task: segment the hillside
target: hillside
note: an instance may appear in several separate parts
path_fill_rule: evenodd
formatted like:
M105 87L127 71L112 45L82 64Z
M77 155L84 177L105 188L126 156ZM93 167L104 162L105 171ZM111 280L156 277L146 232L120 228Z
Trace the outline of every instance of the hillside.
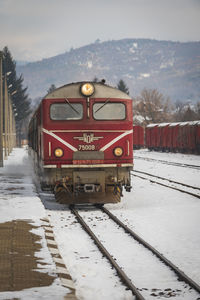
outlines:
M174 102L177 100L186 101L189 99L196 101L200 100L200 42L191 42L185 43L166 41L160 41L145 39L125 39L116 41L98 42L76 49L71 49L69 52L36 62L21 66L21 65L16 66L18 74L23 74L25 87L28 86L28 91L31 98L44 96L52 83L58 86L71 82L86 80L92 80L95 76L100 79L106 79L106 83L115 86L120 79L124 80L129 88L130 93L133 97L137 96L144 87L149 88L156 88L165 95L170 97Z

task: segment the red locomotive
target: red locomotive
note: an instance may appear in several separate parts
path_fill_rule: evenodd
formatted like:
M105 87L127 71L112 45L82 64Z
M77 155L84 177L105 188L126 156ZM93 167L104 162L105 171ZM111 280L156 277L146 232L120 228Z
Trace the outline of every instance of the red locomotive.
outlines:
M129 192L131 188L130 172L133 167L133 133L132 100L128 95L117 89L101 83L87 82L80 82L66 85L57 89L45 96L32 118L29 127L29 146L40 181L43 188L53 188L58 202L70 204L81 203L114 203L120 201L123 186Z

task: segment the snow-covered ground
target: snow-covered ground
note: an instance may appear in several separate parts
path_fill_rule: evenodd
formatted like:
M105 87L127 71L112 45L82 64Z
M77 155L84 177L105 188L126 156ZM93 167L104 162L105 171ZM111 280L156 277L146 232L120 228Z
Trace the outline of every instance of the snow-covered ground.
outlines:
M33 233L41 237L42 250L34 255L39 258L43 266L43 270L41 270L41 265L38 265L41 271L47 272L50 275L55 275L56 268L47 246L43 228L39 226L43 223L40 219L46 217L46 212L39 197L38 197L35 186L32 180L33 176L31 164L25 149L14 149L8 160L4 161L4 167L0 169L0 223L8 222L14 220L25 220L38 228L31 229ZM57 300L64 299L69 290L61 285L60 280L57 278L50 287L37 287L21 291L9 292L0 292L0 299L6 300L15 299L29 300L36 299L53 299Z
M0 186L0 223L16 219L30 219L40 226L40 218L47 215L53 227L59 249L75 283L77 297L84 300L113 299L119 300L134 299L130 291L126 290L115 275L115 271L111 269L109 263L102 257L97 248L77 222L66 206L57 204L53 196L47 193L41 193L44 206L37 195L34 186L31 181L32 175L31 167L28 160L26 151L22 149L15 149L5 166L0 172L1 179ZM133 177L133 190L129 193L125 193L121 203L105 205L110 210L138 234L162 253L200 285L200 200L189 195L160 186L138 178ZM129 252L130 246L129 241L121 240L116 241L109 233L114 230L108 221L100 222L102 217L91 211L89 216L84 211L83 216L94 228L100 223L101 227L97 233L103 232L107 235L103 239L110 251L116 252L116 245L123 246L123 250L127 256L128 272L135 278L145 279L144 285L139 288L153 289L157 295L167 287L176 290L182 287L181 291L175 293L174 299L197 299L199 295L194 291L189 292L184 283L178 285L167 278L161 278L160 270L152 271L152 265L149 261L145 275L143 269L144 263L143 258L138 264L139 270L141 265L141 274L134 274L134 255L131 263ZM170 179L183 182L200 187L200 171L195 169L189 169L162 164L158 162L150 162L140 159L135 159L135 169L166 177ZM0 299L10 299L4 296L26 299L63 299L67 289L62 288L58 282L54 282L53 286L36 289L38 298L31 298L32 293L36 297L36 293L29 291L6 293L0 293ZM200 165L200 156L188 155L150 152L146 150L137 150L135 155L191 164ZM9 183L8 179L18 176L25 189L20 191L24 196L14 195L6 189L6 185L19 187L19 184ZM43 257L49 265L49 272L53 272L54 266L43 239ZM162 295L155 297L148 296L148 292L142 291L146 299L167 299L167 291ZM44 233L38 229L40 235L44 238ZM158 281L152 272L157 272Z

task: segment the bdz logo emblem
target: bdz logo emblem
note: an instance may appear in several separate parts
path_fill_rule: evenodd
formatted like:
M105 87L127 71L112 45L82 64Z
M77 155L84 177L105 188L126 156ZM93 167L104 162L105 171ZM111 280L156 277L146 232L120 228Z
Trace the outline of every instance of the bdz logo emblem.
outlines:
M84 142L88 144L100 139L104 138L102 137L96 137L95 138L94 133L89 134L85 133L83 133L83 137L74 137L74 139L77 139Z

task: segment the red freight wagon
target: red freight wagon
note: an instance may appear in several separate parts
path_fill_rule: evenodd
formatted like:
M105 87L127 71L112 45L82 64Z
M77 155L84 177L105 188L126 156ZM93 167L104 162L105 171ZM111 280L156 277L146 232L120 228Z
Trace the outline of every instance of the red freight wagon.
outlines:
M178 151L181 152L185 152L188 146L188 141L189 127L189 123L187 122L183 122L179 124L178 137L178 142L177 140L178 147Z
M170 148L171 151L176 152L178 149L178 137L179 127L179 123L171 123L169 126L169 134L171 143Z
M66 85L57 89L45 96L31 120L29 128L29 145L42 186L54 189L58 201L70 204L77 203L101 203L116 202L120 201L123 187L129 192L131 188L131 177L130 172L133 167L133 128L132 99L125 93L115 88L106 85L102 83L86 82L79 82Z
M146 145L148 148L148 149L152 150L156 150L157 144L157 137L158 133L157 124L149 124L148 126L147 124L146 131Z
M167 149L167 144L169 136L169 132L168 127L169 127L169 123L162 123L158 125L158 144L159 150L166 151Z
M152 150L157 150L179 152L200 153L200 121L192 121L190 122L164 123L156 124L149 124L146 128L146 147Z
M133 147L134 149L138 149L139 141L139 137L138 134L139 136L138 129L139 126L138 125L134 125L133 128Z
M145 135L144 127L140 126L138 129L139 133L139 142L140 148L143 148L144 146L144 133Z
M151 133L149 125L145 128L145 144L148 149L150 149L150 143L151 145L150 140L150 133Z
M196 127L195 134L195 152L199 154L200 154L200 121L198 121L198 122L195 127Z
M158 135L158 125L156 124L153 128L152 126L151 133L151 145L154 150L158 149L159 136Z
M196 144L196 139L195 139L197 128L198 121L191 121L193 122L189 122L188 129L188 133L187 137L188 143L188 148L186 150L191 153L194 153L195 152Z
M142 126L138 125L134 125L133 128L133 146L135 149L139 149L143 147L144 147L144 128Z

